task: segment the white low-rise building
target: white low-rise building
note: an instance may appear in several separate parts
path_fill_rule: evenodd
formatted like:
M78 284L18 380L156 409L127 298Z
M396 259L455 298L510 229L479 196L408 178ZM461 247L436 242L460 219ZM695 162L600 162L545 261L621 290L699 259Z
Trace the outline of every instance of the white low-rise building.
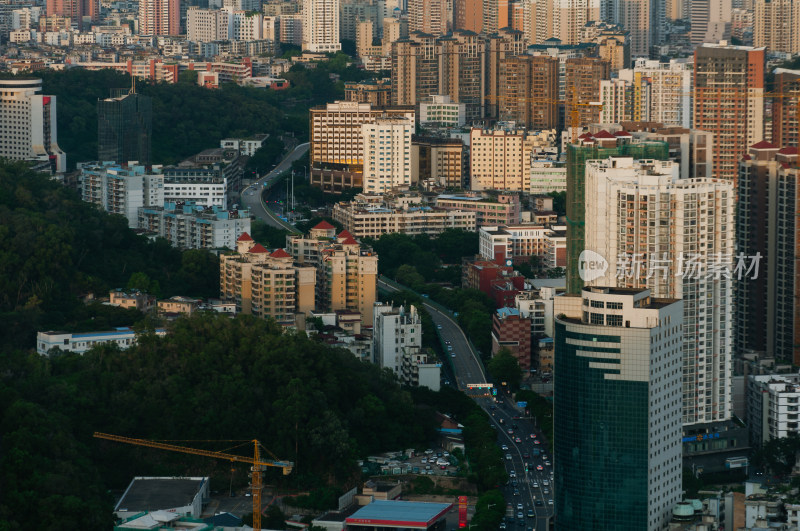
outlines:
M243 155L252 156L261 148L269 137L269 134L259 134L251 137L242 139L232 138L222 139L220 142L220 147L224 149L236 149Z
M143 207L138 210L138 228L166 239L174 246L184 249L218 249L223 248L236 249L236 241L242 234L251 232L250 212L246 210L225 210L216 206L204 207L189 203L181 204L166 202L163 207Z
M124 350L136 343L138 335L132 328L122 327L114 330L82 333L71 333L54 331L38 332L37 337L37 353L49 356L52 349L58 349L64 352L83 354L94 346L104 344L116 344L119 348ZM166 329L156 329L156 335L166 335Z
M466 122L466 103L454 103L448 95L433 95L420 101L420 115L419 120L420 124L426 126L433 125L441 127L463 127Z
M750 440L753 445L761 446L773 439L783 438L793 434L800 434L800 374L773 374L771 375L752 375L748 376L747 393L747 419L750 430Z

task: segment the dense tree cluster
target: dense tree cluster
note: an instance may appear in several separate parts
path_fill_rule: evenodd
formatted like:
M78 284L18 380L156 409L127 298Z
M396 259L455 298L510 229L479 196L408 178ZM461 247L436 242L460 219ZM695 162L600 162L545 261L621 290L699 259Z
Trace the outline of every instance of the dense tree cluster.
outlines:
M80 200L77 194L45 176L32 172L22 163L0 162L0 340L4 346L32 347L36 330L68 327L104 316L97 324L105 326L113 314L128 325L132 317L120 311L84 305L78 297L88 294L107 296L110 289L127 286L131 280L157 284L161 296L184 295L204 297L219 296L219 268L217 258L209 252L200 250L181 252L162 239L152 242L128 229L126 218L109 215Z
M226 84L214 90L198 86L190 74L180 76L179 83L138 82L137 92L151 97L153 102L153 120L152 161L157 164L173 164L205 149L216 147L222 138L251 136L256 133L267 133L276 138L287 133L304 140L308 135L308 111L309 107L344 98L344 81L356 81L377 75L347 64L349 57L341 53L313 68L297 65L284 75L292 83L289 89L280 91ZM109 97L111 89L131 87L130 76L109 69L96 71L74 68L61 71L45 70L35 73L43 79L43 94L58 96L59 146L67 152L69 166L74 168L76 162L97 160L97 100ZM274 140L255 167L262 169L265 162L272 164L277 144Z
M296 462L294 473L286 478L271 473L270 482L303 486L338 481L345 482L355 474L354 460L374 452L426 444L435 436L434 398L426 404L417 402L395 382L394 376L371 364L362 363L346 350L332 349L301 334L283 333L277 325L244 315L233 319L215 314L200 314L176 321L168 337L145 336L125 352L109 346L97 347L83 356L65 354L49 359L19 352L7 352L0 359L0 494L0 521L35 522L23 516L44 512L56 519L90 510L98 515L107 514L106 488L123 488L136 473L183 474L188 470L220 470L224 480L228 464L92 439L92 432L99 431L150 439L175 440L219 439L230 440L257 438L276 455ZM99 525L108 520L97 516Z

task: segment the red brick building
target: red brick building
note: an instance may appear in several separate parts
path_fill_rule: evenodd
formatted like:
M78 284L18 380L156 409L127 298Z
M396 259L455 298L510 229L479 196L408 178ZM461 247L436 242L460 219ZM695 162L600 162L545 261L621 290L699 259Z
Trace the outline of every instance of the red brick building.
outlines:
M524 374L529 374L531 367L531 320L520 316L519 309L505 307L497 310L493 316L492 339L492 356L496 355L501 348L507 348L517 360Z

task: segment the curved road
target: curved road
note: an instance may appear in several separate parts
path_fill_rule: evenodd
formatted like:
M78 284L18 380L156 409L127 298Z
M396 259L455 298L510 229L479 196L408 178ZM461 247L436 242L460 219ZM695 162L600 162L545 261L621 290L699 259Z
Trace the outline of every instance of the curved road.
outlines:
M488 396L472 396L477 404L489 414L498 434L498 445L506 445L509 449L503 451L506 470L515 472L516 478L510 480L509 485L501 487L507 504L512 504L516 516L518 503L523 505L523 525L519 526L519 519L514 517L513 522L506 522L507 528L522 531L528 529L547 530L549 520L553 512L553 506L549 503L553 498L551 473L553 465L545 465L547 447L545 439L535 427L531 419L521 418L523 414L507 397L498 396L498 400ZM463 392L467 392L467 384L486 383L487 379L477 353L473 351L463 331L451 316L426 301L423 305L436 325L441 340L453 347L450 352L457 388ZM377 283L382 290L397 291L396 287L379 278ZM529 508L535 512L535 520L526 516ZM535 447L539 449L540 456L533 456ZM529 472L525 472L525 463L529 464ZM507 433L509 429L513 430L512 434ZM516 442L518 436L521 442Z
M294 227L281 219L271 211L265 207L261 196L263 189L271 184L277 177L291 168L291 164L303 156L309 150L309 142L299 145L294 149L271 171L267 174L258 178L254 183L243 190L241 196L241 201L250 211L253 216L262 220L273 227L290 230L292 232L298 232Z

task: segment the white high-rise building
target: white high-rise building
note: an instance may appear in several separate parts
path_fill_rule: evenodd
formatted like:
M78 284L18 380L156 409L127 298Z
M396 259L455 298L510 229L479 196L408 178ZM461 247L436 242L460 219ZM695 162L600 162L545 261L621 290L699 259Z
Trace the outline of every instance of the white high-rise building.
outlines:
M48 164L51 172L60 172L66 170L66 156L57 143L56 97L37 94L42 88L42 79L0 80L0 156L13 160L35 161Z
M600 123L607 124L615 124L632 120L632 108L633 104L632 91L632 83L622 79L615 79L611 80L600 80L600 101L602 105L600 112Z
M387 118L378 118L375 122L362 124L361 131L364 145L363 184L363 190L367 193L382 194L391 191L394 187L411 186L411 136L414 131L414 122L405 118Z
M636 59L632 69L624 69L619 72L619 79L629 81L641 91L648 86L647 119L640 120L658 122L668 125L679 125L685 128L690 128L692 123L692 104L691 100L692 80L692 72L691 63L673 60L668 63L663 63L656 60L642 59ZM636 101L640 106L646 103ZM634 100L638 99L635 91ZM643 116L646 109L641 109Z
M194 42L212 42L220 40L229 40L231 31L231 14L228 10L203 9L193 6L188 8L187 13L187 40Z
M339 0L303 0L303 40L302 47L304 51L319 52L336 52L341 50L340 35L340 24L339 19L340 11Z
M585 249L597 253L607 261L608 267L600 276L583 274L589 285L647 288L657 297L682 299L684 315L683 354L683 424L690 424L730 419L732 408L733 265L734 247L734 188L729 181L707 178L680 178L679 164L671 161L635 160L625 157L586 162L586 219L593 222L586 225Z
M391 304L381 303L375 303L373 314L373 362L383 368L388 368L399 375L402 366L404 349L411 347L420 347L422 343L422 326L421 319L416 309L413 305L407 310L402 306L395 308Z

